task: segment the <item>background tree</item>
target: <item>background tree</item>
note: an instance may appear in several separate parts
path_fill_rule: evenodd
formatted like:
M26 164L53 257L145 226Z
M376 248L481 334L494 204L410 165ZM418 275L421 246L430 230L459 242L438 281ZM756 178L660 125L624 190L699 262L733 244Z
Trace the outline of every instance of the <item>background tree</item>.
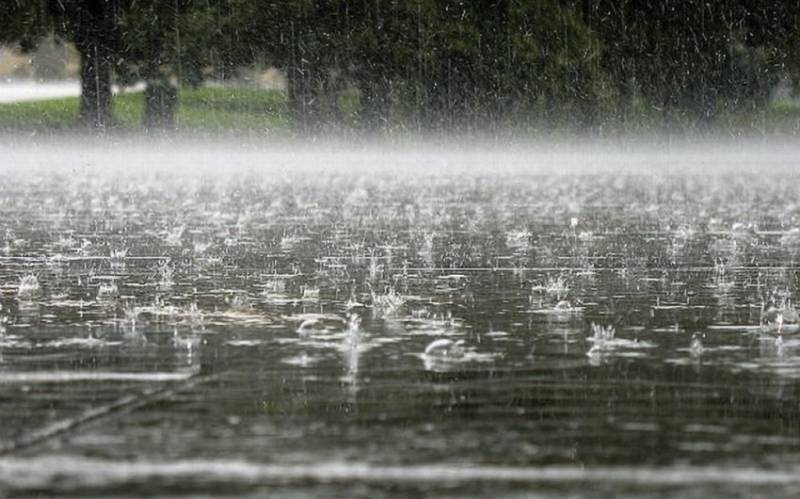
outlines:
M146 84L145 95L144 123L147 128L174 128L178 94L178 88L184 77L184 65L190 81L200 81L199 77L192 75L191 71L197 64L190 64L198 58L192 56L192 49L196 41L186 36L188 22L185 17L193 2L186 0L157 1L153 0L139 0L134 8L129 10L120 20L120 30L123 36L118 56L120 63L117 69L121 81L127 85L142 80Z
M3 21L0 25L0 42L8 44L17 44L24 50L33 50L41 37L53 30L52 21L47 12L46 3L42 2L21 0L9 0L0 3L0 17Z
M94 126L105 127L111 118L111 73L123 82L146 81L146 124L173 127L179 86L233 78L247 65L276 66L285 71L290 114L298 132L314 133L357 125L364 133L398 129L500 132L511 127L544 129L570 127L599 132L606 122L648 117L666 124L706 126L722 115L766 108L771 89L782 76L800 80L800 46L797 35L800 0L761 2L754 0L665 0L661 3L642 0L239 0L10 0L0 3L0 13L6 21L0 29L0 40L31 48L43 35L53 32L77 46L81 61L81 120Z
M603 66L619 86L623 107L633 112L646 114L653 110L661 114L660 121L666 126L679 122L705 126L716 118L721 111L734 112L766 105L770 90L780 74L781 59L792 36L775 36L769 29L781 26L777 13L793 2L756 2L748 0L722 0L714 2L699 0L666 0L662 2L649 2L642 0L594 0L591 7L597 18L595 28L606 44L602 55ZM795 27L785 30L797 33Z
M597 61L600 43L585 26L574 7L547 0L532 3L519 0L483 0L472 2L457 0L376 1L366 0L360 2L302 0L270 4L269 14L262 18L262 30L274 29L280 34L267 42L267 47L278 47L275 60L288 75L290 104L295 122L304 130L314 129L323 121L342 122L341 95L349 88L357 94L356 121L363 130L374 131L390 127L460 130L498 129L510 123L528 121L533 113L539 119L591 123L592 106L609 87ZM563 102L571 108L561 115L554 110Z
M0 16L4 21L1 38L6 42L17 41L25 49L32 49L43 36L51 32L73 43L77 49L80 56L81 97L79 114L81 121L90 126L103 128L110 124L112 113L112 98L111 77L119 42L118 22L123 10L133 0L10 0L0 3Z
M249 0L223 0L212 2L200 0L137 0L135 9L127 11L121 21L123 46L120 55L122 73L126 82L144 81L147 85L145 93L145 124L150 128L174 127L178 90L181 85L196 87L208 79L223 81L237 77L241 68L254 64L268 64L272 59L271 53L278 51L279 42L272 34L265 11L269 13L269 5ZM254 23L259 18L264 24Z

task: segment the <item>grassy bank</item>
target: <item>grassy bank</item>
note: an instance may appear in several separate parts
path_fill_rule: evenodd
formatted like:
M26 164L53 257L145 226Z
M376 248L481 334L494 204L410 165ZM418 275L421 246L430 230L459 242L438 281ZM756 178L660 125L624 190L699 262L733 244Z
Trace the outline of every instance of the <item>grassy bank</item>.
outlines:
M286 92L281 91L223 87L206 87L197 89L185 88L180 93L177 115L177 126L180 133L210 135L242 132L259 135L288 135L291 128ZM780 101L748 114L720 115L715 122L699 131L690 120L676 120L670 129L664 128L661 115L642 111L626 119L624 125L609 124L603 127L601 136L633 135L671 135L693 137L698 131L703 135L729 137L745 136L794 137L800 134L800 101ZM24 134L80 132L81 128L78 122L78 97L6 104L0 104L0 131ZM127 93L114 97L114 130L123 133L143 133L143 93ZM345 126L356 124L357 95L346 94L341 104ZM525 137L546 135L560 132L547 125L534 123L509 136ZM568 133L576 130L568 127L560 131Z
M267 133L284 133L290 129L287 108L287 100L284 92L252 89L208 87L195 89L185 89L181 91L176 119L178 128L183 131L221 132L226 131L251 131ZM68 132L76 130L79 102L77 97L27 102L0 104L0 130L26 133L47 132ZM114 113L115 129L124 132L142 131L144 98L142 93L126 93L114 97Z

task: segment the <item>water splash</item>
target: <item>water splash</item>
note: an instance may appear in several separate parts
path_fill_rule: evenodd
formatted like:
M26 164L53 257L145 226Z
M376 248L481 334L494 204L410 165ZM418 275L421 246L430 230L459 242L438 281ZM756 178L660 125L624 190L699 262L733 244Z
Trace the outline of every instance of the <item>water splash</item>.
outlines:
M26 274L20 278L17 291L17 297L21 300L28 301L34 299L40 295L40 285L38 277L33 274Z

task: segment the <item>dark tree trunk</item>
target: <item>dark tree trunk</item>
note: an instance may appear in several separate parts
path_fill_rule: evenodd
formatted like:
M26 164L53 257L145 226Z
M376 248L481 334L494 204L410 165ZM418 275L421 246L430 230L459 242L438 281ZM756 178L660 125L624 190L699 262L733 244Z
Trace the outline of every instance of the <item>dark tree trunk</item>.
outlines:
M289 72L288 79L288 90L289 110L293 126L296 132L303 134L308 133L316 127L315 119L313 115L315 104L308 68L292 67Z
M435 66L422 82L422 104L419 112L421 125L421 129L430 132L442 131L446 128L450 105L449 78L449 74L446 64L436 60Z
M78 48L80 55L80 66L81 92L79 114L80 120L86 125L97 128L104 128L110 125L112 116L111 59L111 53L107 46L100 42L90 39L78 44Z
M632 127L631 120L633 117L636 92L635 80L628 67L627 61L622 60L622 82L619 88L620 91L618 113L618 119L621 131L630 131L629 127Z
M327 120L337 113L332 108L338 104L331 99L335 99L334 85L328 72L319 61L308 58L288 70L288 89L289 111L295 131L300 134L309 135L315 135L324 131Z
M111 76L117 32L117 0L86 0L79 5L69 18L72 25L73 35L80 57L81 96L79 113L81 121L91 127L104 128L111 124L112 112L112 99Z
M581 132L589 135L594 134L597 130L597 98L592 87L591 80L594 76L583 74L579 77L581 92L578 98L580 113L578 126Z
M178 89L172 85L167 81L161 79L148 82L145 92L145 101L144 124L147 129L152 130L163 130L174 129L176 125L176 116L178 97Z
M316 98L315 85L316 71L313 62L314 56L306 46L306 41L293 22L291 28L291 44L289 66L287 71L288 97L289 112L295 132L302 134L312 133L317 127L317 117L315 111L319 104Z
M391 107L391 91L389 85L385 83L382 76L372 74L363 78L359 86L360 96L359 125L363 131L369 134L379 134L385 129L389 119L389 115Z

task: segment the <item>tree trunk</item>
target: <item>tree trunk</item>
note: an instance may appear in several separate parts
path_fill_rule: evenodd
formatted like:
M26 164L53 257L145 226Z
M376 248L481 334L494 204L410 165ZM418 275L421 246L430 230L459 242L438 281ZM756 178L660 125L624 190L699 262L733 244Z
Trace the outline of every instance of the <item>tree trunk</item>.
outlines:
M302 68L297 67L293 67L289 69L288 80L288 95L290 116L295 132L302 134L308 133L313 128L313 120L310 112L313 105L308 76Z
M148 82L145 92L145 101L144 124L148 130L165 130L174 129L176 125L176 116L178 97L178 89L165 80L159 79Z
M82 122L91 127L103 129L111 124L112 112L112 98L111 75L117 32L117 0L86 0L73 12L72 25L74 40L80 56L81 95L80 102L80 118Z
M370 134L380 134L386 127L388 123L391 104L390 88L381 75L370 74L361 80L359 87L360 95L359 125L363 132Z
M327 101L331 98L327 91L329 84L329 76L325 70L321 68L318 61L303 60L300 65L290 68L288 72L288 88L289 110L293 125L296 132L303 135L315 135L323 131L325 124L325 109Z
M111 63L111 51L106 44L91 32L82 42L77 44L80 55L81 92L79 114L80 120L88 126L95 128L105 128L111 124L112 112Z
M580 113L578 126L580 131L585 134L592 135L596 132L597 126L597 98L592 87L592 83L593 75L582 74L578 77L580 88L580 92L578 99Z

